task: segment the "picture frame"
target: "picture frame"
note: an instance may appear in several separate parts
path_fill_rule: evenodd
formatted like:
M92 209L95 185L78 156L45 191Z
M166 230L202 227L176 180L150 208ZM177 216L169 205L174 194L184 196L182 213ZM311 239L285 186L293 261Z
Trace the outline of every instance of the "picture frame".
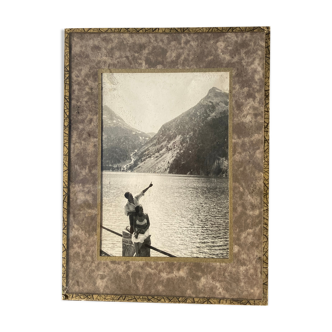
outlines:
M65 29L64 91L64 141L63 164L63 241L62 264L62 300L84 300L107 301L262 305L268 305L268 227L269 163L269 99L270 77L270 27L265 27L232 28L84 29ZM202 261L196 258L162 259L158 258L100 257L100 241L102 204L101 163L102 126L101 107L101 73L157 71L161 72L212 71L217 68L227 68L231 74L230 120L229 141L230 160L234 160L235 165L230 162L230 230L229 234L230 252L229 258L224 262L212 259ZM168 45L182 46L184 51L200 50L206 40L205 51L212 53L212 59L206 58L206 54L188 54L188 62L160 56L157 50ZM136 276L135 286L122 282L139 270L143 276L142 280ZM139 54L144 48L156 46L155 53ZM161 286L151 285L151 291L147 288L153 276ZM245 156L250 142L255 146L250 156ZM187 287L173 284L182 280L184 275L187 281ZM145 274L144 266L158 271ZM248 197L248 201L240 202L243 192ZM202 63L196 62L195 57L202 57ZM172 281L172 285L166 285L169 277ZM128 46L139 47L137 52ZM211 289L212 285L216 285L217 291ZM198 285L203 283L202 289L198 289ZM207 66L211 63L220 65ZM241 108L246 102L248 106ZM218 54L224 54L222 59Z

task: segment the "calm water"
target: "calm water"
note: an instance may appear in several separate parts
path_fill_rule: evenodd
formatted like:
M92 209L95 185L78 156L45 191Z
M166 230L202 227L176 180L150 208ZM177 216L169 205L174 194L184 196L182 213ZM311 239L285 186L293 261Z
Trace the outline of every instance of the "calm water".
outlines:
M165 174L121 173L103 171L103 204L102 208L103 218L102 222L104 226L122 234L122 232L129 223L128 217L124 215L124 206L127 201L124 196L125 191L131 191L134 195L145 189L152 180L153 187L148 190L140 201L144 208L144 212L149 214L150 223L151 245L179 257L224 258L228 258L229 246L229 219L228 178L211 178L207 177ZM122 242L120 237L102 229L102 249L108 253L117 256L122 256ZM151 256L165 256L151 250Z

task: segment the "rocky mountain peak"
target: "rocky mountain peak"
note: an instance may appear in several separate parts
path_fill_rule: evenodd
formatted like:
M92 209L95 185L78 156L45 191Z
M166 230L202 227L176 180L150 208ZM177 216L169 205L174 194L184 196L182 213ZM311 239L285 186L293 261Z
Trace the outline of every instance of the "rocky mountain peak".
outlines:
M229 94L215 87L210 89L205 97L196 105L172 120L164 124L155 136L148 141L135 155L135 161L132 166L133 171L142 172L168 173L181 174L195 174L215 176L225 175L228 171L228 112Z
M150 135L147 134L130 126L118 115L110 108L106 104L103 108L103 140L102 144L103 154L103 169L111 169L115 166L122 168L125 165L131 162L131 154L136 150L140 148L150 139Z

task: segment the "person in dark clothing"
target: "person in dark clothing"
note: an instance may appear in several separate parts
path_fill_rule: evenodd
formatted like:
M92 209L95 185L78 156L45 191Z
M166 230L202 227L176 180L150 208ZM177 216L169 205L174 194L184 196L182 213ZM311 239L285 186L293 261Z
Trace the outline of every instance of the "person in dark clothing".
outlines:
M148 214L145 214L142 205L138 205L135 209L135 214L133 217L133 223L134 235L132 238L135 248L136 256L139 256L140 250L145 240L146 239L150 236L149 231L150 226L150 222Z

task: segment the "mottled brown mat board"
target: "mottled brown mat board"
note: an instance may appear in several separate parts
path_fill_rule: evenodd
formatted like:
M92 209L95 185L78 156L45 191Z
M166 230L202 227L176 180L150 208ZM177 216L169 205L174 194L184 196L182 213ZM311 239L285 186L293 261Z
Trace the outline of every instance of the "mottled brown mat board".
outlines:
M192 303L243 304L267 305L268 297L268 196L269 174L269 92L270 58L270 28L266 27L243 28L194 28L152 29L65 29L64 124L63 209L63 243L62 294L64 300L87 300L110 301ZM110 71L177 71L204 70L208 69L227 68L232 72L231 123L231 198L232 202L230 244L231 260L227 262L199 261L171 261L154 259L136 260L115 260L101 259L97 253L99 249L101 197L100 178L100 90L100 73Z

